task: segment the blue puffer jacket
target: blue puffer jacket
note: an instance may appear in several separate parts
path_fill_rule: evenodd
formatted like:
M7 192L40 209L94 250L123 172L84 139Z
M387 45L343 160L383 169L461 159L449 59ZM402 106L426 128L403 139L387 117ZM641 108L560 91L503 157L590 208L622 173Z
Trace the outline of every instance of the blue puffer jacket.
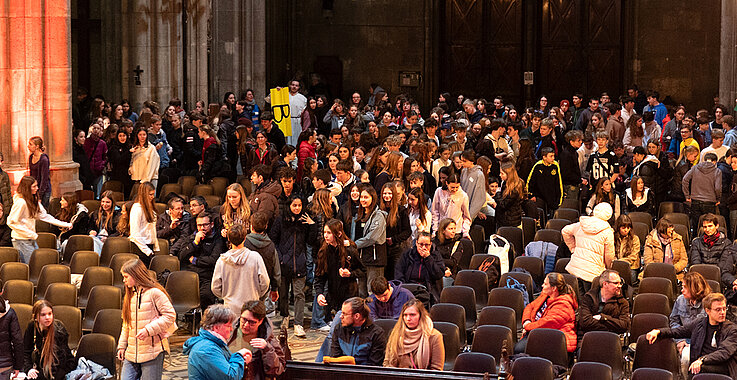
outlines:
M198 335L187 340L183 346L183 353L189 356L188 361L188 378L191 380L203 380L207 379L228 380L239 380L243 378L244 372L244 358L239 354L231 354L226 343L218 337L210 332L201 328Z
M316 227L317 223L312 224L302 223L300 220L301 215L306 215L306 212L299 215L292 214L288 205L285 215L278 215L269 233L269 237L275 244L281 266L281 271L283 276L305 277L307 270L306 255L307 249L307 244L313 245L316 244Z
M373 319L400 319L402 309L405 303L415 298L413 294L408 289L401 287L401 281L393 280L389 282L392 289L392 294L387 302L380 302L377 298L375 294L369 295L370 301L368 304L370 311L370 317Z

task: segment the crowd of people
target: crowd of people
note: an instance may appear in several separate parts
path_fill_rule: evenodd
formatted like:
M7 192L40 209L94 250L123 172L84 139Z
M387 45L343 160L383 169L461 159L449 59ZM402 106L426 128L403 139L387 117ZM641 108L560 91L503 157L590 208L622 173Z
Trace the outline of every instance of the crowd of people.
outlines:
M80 90L74 109L73 156L83 188L94 192L100 210L89 211L72 192L63 194L53 215L48 212L52 190L45 146L40 136L29 139L29 175L22 178L13 196L7 174L0 169L0 246L14 246L26 264L37 247L36 220L57 226L61 247L71 235L92 235L98 253L108 237L127 237L139 259L123 272L129 283L124 304L124 334L119 343L119 357L126 360L124 374L160 370L160 345L138 356L131 349L141 333L164 339L172 316L162 289L140 272L160 249L159 239L167 240L182 269L199 274L201 309L206 310L200 335L187 343L191 377L212 378L214 365L232 377L253 359L251 348L261 349L269 368L284 369L267 352L271 326L265 316L273 312L292 320L296 337L305 337L305 310L312 299L310 328L330 332L320 357L351 356L357 364L442 369L443 347L425 306L400 284L423 284L428 294L427 306L439 301L441 289L469 266L475 247L470 238L472 227L482 226L486 239L500 227L522 227L522 216L550 219L565 199L575 200L583 217L561 231L572 256L566 270L578 278L580 299L558 272L545 276L541 295L526 307L523 317L523 331L549 326L566 332L569 352L577 350L577 336L588 330L628 331L629 305L619 290L623 280L610 266L616 258L629 262L632 282L638 282L644 264L659 262L673 264L683 285L682 318L709 313L722 299L731 307L737 304L737 247L732 245L737 225L737 134L731 110L716 102L712 109L689 110L679 105L664 105L656 91L642 92L634 85L616 101L606 93L587 99L580 93L551 107L545 95L530 108L519 109L497 97L491 102L443 93L429 111L410 96L390 94L377 84L371 84L367 100L360 91L333 101L312 90L300 92L300 81L289 81L291 131L283 131L275 124L268 97L259 107L254 90L225 94L222 103L197 102L193 110L185 110L175 97L164 107L149 100L135 113L127 99L115 104ZM660 203L680 202L691 218L689 236L678 235L669 219L661 217L643 242L634 234L629 212L645 212L657 217ZM161 193L163 186L185 176L195 177L202 185L222 176L229 182L219 205L209 204L202 195ZM705 295L687 268L696 263L720 265L725 298L714 298L702 307L695 299ZM135 314L146 323L156 319L156 326L141 332L131 328L130 309L134 297L156 307L160 316ZM388 317L401 320L386 338L371 319ZM107 180L120 182L124 202L103 185ZM684 336L683 329L661 330L661 336ZM156 214L156 198L167 205L166 212ZM514 349L524 351L525 338ZM136 285L150 290L135 293ZM240 328L232 328L240 314Z

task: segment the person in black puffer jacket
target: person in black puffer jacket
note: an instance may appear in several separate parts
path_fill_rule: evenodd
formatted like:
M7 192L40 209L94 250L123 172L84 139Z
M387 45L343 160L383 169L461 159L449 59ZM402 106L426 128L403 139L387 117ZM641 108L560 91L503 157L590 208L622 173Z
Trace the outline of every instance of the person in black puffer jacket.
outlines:
M462 236L462 234L456 234L456 226L454 221L448 217L439 222L437 233L433 240L433 252L444 259L445 267L445 277L455 276L459 270L468 269L470 264L470 260L474 253L474 249L472 241Z
M409 220L409 215L406 207L400 204L401 199L401 195L396 187L395 182L384 184L380 198L380 208L387 213L386 228L386 239L387 261L384 271L384 277L391 280L394 275L396 263L403 252L404 244L411 235L412 232Z
M702 228L705 223L707 226L701 235L693 239L691 244L689 256L690 265L701 264L707 264L718 265L723 255L728 254L727 252L732 242L727 238L725 234L719 231L719 223L715 214L707 213L702 218Z
M519 177L514 165L510 164L504 164L500 172L500 177L503 182L500 191L495 195L494 200L496 202L495 211L495 216L497 227L507 226L516 227L520 226L523 213L522 207L525 196L525 184Z
M12 231L8 225L7 227L7 215L4 209L2 204L0 202L0 247L12 247L12 240L11 235Z
M443 277L445 273L445 264L442 257L437 252L433 252L430 246L432 245L430 233L425 232L420 232L414 246L409 250L404 253L397 264L395 271L395 279L405 283L411 283L420 284L426 287L431 297L431 304L439 302L440 292L440 287L438 283Z
M308 244L313 244L316 240L316 225L303 208L304 202L302 198L297 195L291 195L289 199L288 210L277 217L274 224L269 232L270 239L275 242L281 268L281 283L279 287L279 293L278 308L282 316L289 317L289 290L290 284L294 295L294 315L295 335L300 336L305 335L295 326L303 326L305 297L304 290L307 271L306 253Z
M642 178L646 187L654 192L659 186L660 176L658 175L658 171L660 163L656 157L652 155L647 155L644 147L638 147L640 146L634 148L633 153L633 163L635 166L632 173L633 176L638 176Z
M23 367L23 336L19 324L18 318L14 310L10 306L9 302L0 297L0 347L4 347L0 352L0 369L7 368L6 372L0 372L0 378L9 379L11 371L15 377Z
M33 306L33 320L29 322L24 334L24 360L23 371L31 377L36 374L35 380L65 380L66 374L74 369L76 362L68 345L69 334L62 322L54 319L52 306L47 300L39 300ZM54 338L52 351L54 359L52 364L44 359L43 350L44 346L47 342L48 331L53 331Z

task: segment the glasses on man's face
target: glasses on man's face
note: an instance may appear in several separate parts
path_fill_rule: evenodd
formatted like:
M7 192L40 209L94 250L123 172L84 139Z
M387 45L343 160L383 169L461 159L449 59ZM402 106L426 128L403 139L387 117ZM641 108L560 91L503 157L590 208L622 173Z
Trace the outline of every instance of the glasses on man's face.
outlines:
M210 226L211 223L199 223L195 225L198 227L202 227L202 228Z
M622 286L622 284L623 284L621 280L619 281L605 281L608 283L612 284L616 286Z
M424 247L428 248L432 246L432 243L419 243L418 241L417 246L420 247Z
M254 320L248 319L244 317L241 317L240 320L241 325L245 325L244 326L248 324L252 325L256 325L260 323L259 322L258 320Z

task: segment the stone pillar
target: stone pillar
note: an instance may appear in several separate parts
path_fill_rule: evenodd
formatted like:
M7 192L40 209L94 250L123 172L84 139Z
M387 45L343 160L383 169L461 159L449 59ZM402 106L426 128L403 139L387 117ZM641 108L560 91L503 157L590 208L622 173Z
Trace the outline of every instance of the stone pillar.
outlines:
M722 1L721 26L720 66L719 94L721 103L725 105L731 110L735 107L735 99L737 99L737 25L734 24L737 19L737 2L728 0Z
M210 101L221 101L225 92L232 91L239 96L241 92L248 88L254 89L257 103L263 104L263 97L267 95L266 82L266 5L264 1L256 0L245 0L237 3L231 0L212 0L212 20L211 24L212 48L210 55L211 72L210 83Z
M185 26L187 33L187 71L187 82L188 94L187 99L181 99L188 104L188 110L194 110L196 101L201 100L208 104L208 89L209 85L208 62L209 34L209 24L211 20L212 10L210 3L200 0L187 0L187 21Z
M39 136L43 137L50 160L51 179L53 196L81 188L77 173L78 164L72 161L71 130L71 71L70 54L71 36L70 1L15 0L8 2L0 2L0 95L0 150L4 155L4 170L8 171L14 185L27 173L28 155L27 145L30 137Z

